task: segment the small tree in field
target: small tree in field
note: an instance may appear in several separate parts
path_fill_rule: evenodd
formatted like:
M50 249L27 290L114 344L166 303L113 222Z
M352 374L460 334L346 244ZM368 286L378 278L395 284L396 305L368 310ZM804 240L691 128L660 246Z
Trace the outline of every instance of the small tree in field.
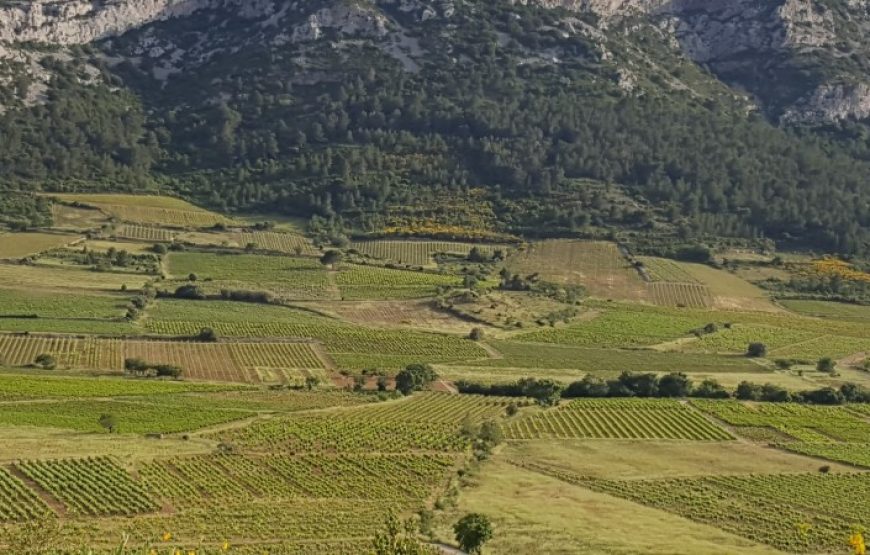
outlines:
M98 420L99 425L110 433L114 433L116 431L118 424L117 419L114 415L108 414L102 414Z
M336 264L340 263L343 258L343 256L341 252L337 250L328 250L321 256L320 261L321 265L327 266L331 269L334 269Z
M767 352L767 348L765 344L759 342L749 343L747 350L747 356L757 358L766 356Z
M195 338L200 341L207 342L217 342L218 338L217 334L212 328L206 327L201 329Z
M477 554L481 553L483 544L492 538L493 532L492 526L489 519L484 515L477 513L469 513L457 522L453 527L456 539L459 544L460 548L470 554Z
M48 370L54 369L56 366L56 359L52 355L45 353L38 355L35 359L34 363L42 368Z
M834 373L835 367L835 363L832 358L828 357L824 357L819 359L817 363L817 371L827 373Z

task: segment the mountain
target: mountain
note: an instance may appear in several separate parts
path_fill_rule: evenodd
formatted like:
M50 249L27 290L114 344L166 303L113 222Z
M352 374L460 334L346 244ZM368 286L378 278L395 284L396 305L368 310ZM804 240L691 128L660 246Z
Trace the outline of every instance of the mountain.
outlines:
M784 244L857 254L870 251L870 143L867 123L870 116L870 6L858 0L542 0L521 2L469 0L121 0L0 3L0 128L0 183L9 190L171 190L217 208L278 211L312 218L312 229L326 235L411 233L483 237L614 234L639 250L669 254L691 245L774 239Z

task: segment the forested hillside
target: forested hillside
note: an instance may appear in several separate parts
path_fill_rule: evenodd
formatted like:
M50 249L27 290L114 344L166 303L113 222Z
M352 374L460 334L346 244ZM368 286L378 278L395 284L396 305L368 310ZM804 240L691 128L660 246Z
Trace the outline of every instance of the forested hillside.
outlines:
M314 218L314 227L333 233L500 234L602 235L617 230L691 243L719 236L752 239L764 237L826 251L866 255L870 238L870 145L867 126L854 118L809 128L781 122L768 110L685 55L665 31L638 15L601 23L596 15L498 2L466 2L434 7L429 17L391 2L366 3L323 1L300 7L278 1L262 14L240 14L238 8L212 6L192 16L159 22L87 46L60 50L27 45L51 78L37 101L22 101L33 84L18 78L0 120L0 178L6 190L116 191L150 189L175 192L223 210L268 210Z

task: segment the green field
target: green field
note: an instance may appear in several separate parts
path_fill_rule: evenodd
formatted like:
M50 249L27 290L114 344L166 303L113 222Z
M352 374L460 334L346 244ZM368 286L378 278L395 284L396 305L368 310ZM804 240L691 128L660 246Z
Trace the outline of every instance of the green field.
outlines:
M506 431L507 438L520 440L543 439L609 438L640 439L723 440L732 439L730 434L706 421L701 415L673 401L665 400L576 400L557 408L546 410L529 417L513 421Z
M786 308L799 314L817 317L844 320L852 320L862 322L870 321L870 306L826 301L802 300L784 300L779 303Z
M771 302L761 290L723 269L632 254L613 241L545 240L506 249L507 261L457 262L472 244L421 239L350 242L316 232L304 236L303 226L245 225L170 196L66 196L99 207L99 211L53 205L57 221L90 237L76 252L120 250L151 256L147 275L128 268L94 272L61 248L28 264L0 263L0 333L0 359L0 552L38 553L32 545L19 545L22 522L33 523L38 537L64 551L90 545L95 553L117 553L122 532L130 553L346 554L371 552L373 538L389 513L423 520L427 532L414 537L456 546L453 526L467 511L481 512L493 520L495 534L483 554L595 553L716 554L843 553L850 526L868 522L862 499L868 495L870 409L858 403L844 406L659 398L564 398L554 406L539 406L533 398L455 394L459 380L504 386L525 378L571 383L589 374L608 381L624 373L685 373L695 386L711 378L731 392L744 380L796 390L870 382L861 365L870 341L862 306L803 301ZM421 391L400 395L398 373L410 364L430 364L437 377ZM181 368L177 380L137 371L122 375L127 360ZM499 289L502 270L519 274L534 291ZM269 293L268 304L226 300L228 290ZM205 294L202 300L173 299L175 289L193 283ZM835 375L810 370L823 355L839 359ZM329 248L344 250L344 260L324 266L318 258ZM150 295L147 279L158 292L128 318L128 309L139 295ZM766 357L744 356L750 342L764 342ZM785 371L773 363L778 357L806 361ZM53 357L53 370L34 364L40 354ZM450 263L434 264L438 252L455 254ZM563 285L575 285L590 296L567 294ZM476 287L465 287L468 273L480 274Z

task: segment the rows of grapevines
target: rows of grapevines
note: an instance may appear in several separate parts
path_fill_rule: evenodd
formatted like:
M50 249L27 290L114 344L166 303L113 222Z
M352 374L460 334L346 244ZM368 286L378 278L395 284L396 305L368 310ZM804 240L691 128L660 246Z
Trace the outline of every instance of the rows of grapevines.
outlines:
M478 420L500 416L514 399L429 393L415 396L405 401L371 405L329 414L309 414L258 421L244 428L215 433L214 438L252 449L271 451L318 451L322 450L399 452L410 449L453 451L463 449L467 441L459 436L460 423L467 417Z
M736 427L764 427L771 428L801 441L810 442L866 442L870 435L870 424L854 414L848 408L819 406L790 403L763 403L751 404L731 401L692 400L693 405Z
M51 511L45 503L19 480L4 469L0 468L0 522L23 521L44 517L50 515Z
M74 459L18 462L15 467L63 503L69 511L76 514L93 516L130 515L153 511L158 508L142 487L136 482L110 457L94 457L85 459Z
M151 462L140 468L140 475L149 489L156 495L178 502L193 504L204 501L249 499L255 497L274 499L299 497L355 499L377 499L401 501L423 500L431 494L434 486L441 482L454 461L451 456L402 454L392 455L347 454L335 455L310 453L298 456L257 456L227 455L214 457L202 456Z
M709 422L698 413L675 401L666 400L612 399L588 399L576 401L511 422L507 428L507 437L513 439L551 439L596 438L646 439L728 440L732 438L727 432Z

